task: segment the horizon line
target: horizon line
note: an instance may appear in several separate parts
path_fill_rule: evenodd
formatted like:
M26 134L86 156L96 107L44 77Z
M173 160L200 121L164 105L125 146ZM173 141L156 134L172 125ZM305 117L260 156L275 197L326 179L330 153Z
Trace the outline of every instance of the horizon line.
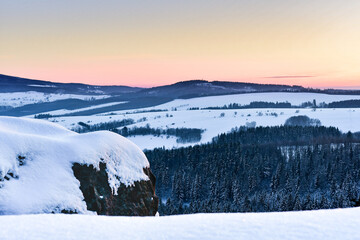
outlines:
M196 81L217 82L241 83L255 84L264 85L272 85L299 86L305 88L317 89L324 90L328 89L341 90L360 90L360 86L332 86L334 87L327 86L323 87L317 86L313 86L313 87L295 84L271 83L261 83L249 81L239 80L210 80L202 78L196 78L172 82L165 84L161 85L143 84L137 85L113 84L104 84L106 85L80 82L65 82L48 80L23 77L0 73L0 75L17 78L21 78L30 80L47 82L65 84L80 84L96 86L121 86L137 88L150 88L171 85L182 82ZM310 78L318 76L304 75L281 75L277 76L260 77L260 78L271 79L297 78Z

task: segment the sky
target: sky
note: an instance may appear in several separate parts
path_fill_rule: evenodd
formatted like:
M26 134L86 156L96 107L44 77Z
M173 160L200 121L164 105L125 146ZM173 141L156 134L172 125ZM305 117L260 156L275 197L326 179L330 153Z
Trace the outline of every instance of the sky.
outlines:
M180 0L126 0L63 0L59 1L37 0L0 0L0 73L9 75L60 82L77 82L101 85L123 85L147 87L174 83L180 81L195 79L298 85L321 88L360 88L360 1L356 0Z

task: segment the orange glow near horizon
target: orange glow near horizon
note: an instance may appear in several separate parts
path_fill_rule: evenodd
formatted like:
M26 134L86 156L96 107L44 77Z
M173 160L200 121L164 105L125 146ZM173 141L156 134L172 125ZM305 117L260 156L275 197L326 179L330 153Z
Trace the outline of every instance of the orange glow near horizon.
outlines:
M48 2L35 0L30 3L24 0L17 1L5 0L0 2L0 74L4 74L28 78L60 82L75 82L100 85L122 85L148 87L170 84L175 82L196 79L294 85L319 88L360 88L360 31L354 28L360 24L360 2L351 0L346 3L340 0L298 1L293 0L251 1L210 0L166 2L155 0L150 3L145 2L140 5L133 2L106 0L101 3L95 0L55 1Z

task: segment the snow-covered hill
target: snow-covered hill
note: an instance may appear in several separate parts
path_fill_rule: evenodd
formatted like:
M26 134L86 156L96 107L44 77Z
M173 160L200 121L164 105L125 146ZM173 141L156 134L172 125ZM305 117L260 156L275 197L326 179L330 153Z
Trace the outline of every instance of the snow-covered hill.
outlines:
M107 107L115 105L123 104L127 102L109 102L111 103L100 104L88 107L82 108L76 108L75 110L71 110L63 109L46 112L45 113L45 114L49 114L53 116L59 115L72 114L77 113L83 111L95 109L100 108ZM36 115L35 113L34 117Z
M194 108L221 107L230 104L235 103L243 105L247 105L253 102L259 101L270 102L288 102L294 105L299 105L305 102L316 100L317 103L321 103L323 102L328 103L336 101L340 101L356 99L360 99L360 95L332 95L320 93L307 93L301 92L297 93L275 92L271 92L269 93L254 93L238 94L217 96L201 97L194 98L188 99L177 99L167 103L154 107L152 108L159 109L164 109L171 110L176 108L178 110L185 110L190 108Z
M75 178L72 168L74 163L91 166L99 170L99 163L105 163L109 186L115 194L121 183L127 186L132 185L135 181L148 180L143 170L150 165L141 150L133 143L117 134L105 131L83 134L78 134L56 124L47 121L22 118L0 117L0 214L17 214L57 212L63 210L75 211L81 213L88 213L86 204L81 190L79 181Z
M103 122L120 121L124 119L132 119L136 122L127 128L138 127L142 127L148 124L153 128L159 128L163 129L172 128L196 128L205 129L200 142L183 144L176 142L176 138L171 136L170 137L164 136L157 137L150 135L129 137L129 139L135 143L142 149L149 149L166 146L166 148L181 147L201 143L205 143L210 141L219 134L227 132L236 127L244 126L248 123L252 122L256 122L256 126L270 126L283 125L288 118L293 116L304 115L321 120L322 126L333 126L338 128L344 132L350 131L355 132L360 131L360 125L357 123L360 118L360 109L351 109L346 108L342 109L318 109L314 111L311 109L250 109L228 110L183 110L159 112L146 112L134 113L120 112L116 115L99 115L87 116L67 117L51 118L50 121L55 121L69 129L78 126L78 122L82 122L90 124L95 124Z
M45 93L33 91L29 91L27 92L20 92L4 93L0 93L0 106L5 107L18 107L23 106L28 104L32 104L48 102L53 102L58 100L73 99L89 100L102 99L111 97L107 95L83 95L71 94L49 93Z
M2 239L11 240L25 239L30 240L40 239L65 240L88 240L107 239L111 240L120 239L155 239L192 239L197 240L201 239L208 240L214 239L231 240L277 240L281 239L292 240L302 240L306 239L317 240L352 240L359 239L360 233L360 208L352 208L348 209L324 210L297 212L255 213L211 214L200 214L164 217L112 217L77 215L33 215L11 216L0 216L0 235Z
M124 119L133 119L135 123L128 126L129 128L136 127L143 127L148 124L153 128L159 128L163 129L172 128L199 128L205 130L203 134L200 142L190 143L178 143L176 137L164 135L157 137L151 135L141 136L132 136L128 138L133 141L142 149L150 149L164 146L167 148L180 147L209 142L214 137L219 134L227 132L236 127L243 126L251 122L256 122L256 126L272 126L284 124L287 118L298 115L306 115L310 117L319 119L324 126L332 126L337 127L344 132L351 131L355 132L360 130L360 125L357 123L360 118L360 110L357 108L343 108L333 109L327 108L314 110L309 108L269 109L248 109L188 110L190 108L196 108L219 107L233 103L246 105L254 101L279 102L288 102L294 105L299 105L305 102L313 102L314 99L318 104L323 102L327 103L346 100L356 99L360 99L360 95L332 95L320 93L300 93L279 92L275 93L255 93L202 97L187 99L178 99L152 107L129 110L115 111L109 111L104 113L93 115L80 115L86 110L92 110L102 108L110 108L115 105L125 107L130 103L126 101L122 102L118 100L89 107L81 107L71 110L58 110L41 112L44 114L58 115L65 114L72 114L76 113L76 116L67 116L50 118L49 120L56 122L69 129L78 127L78 123L82 122L90 125L115 121L120 121ZM158 112L148 112L160 109L164 111ZM33 118L34 114L27 116Z

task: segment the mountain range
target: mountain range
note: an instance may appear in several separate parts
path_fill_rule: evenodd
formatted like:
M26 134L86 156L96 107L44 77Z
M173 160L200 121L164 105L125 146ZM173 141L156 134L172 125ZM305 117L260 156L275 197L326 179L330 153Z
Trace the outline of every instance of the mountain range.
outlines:
M173 84L149 88L145 88L115 85L109 86L94 85L75 83L62 83L24 78L5 75L0 74L0 111L0 115L17 116L23 116L61 109L66 109L70 110L90 107L98 105L104 105L94 110L83 110L77 114L81 115L96 114L106 112L131 109L150 107L171 101L175 99L186 99L198 97L235 94L263 92L310 92L332 94L360 95L360 90L344 90L328 89L324 90L308 88L295 85L263 84L240 82L215 81L197 80L184 81ZM5 99L1 97L5 94L13 94L26 93L26 97L20 95L17 99L20 103L16 106L8 106ZM43 95L39 100L27 101L32 92ZM53 96L57 96L52 100L48 99ZM126 102L126 104L120 104L120 102Z

